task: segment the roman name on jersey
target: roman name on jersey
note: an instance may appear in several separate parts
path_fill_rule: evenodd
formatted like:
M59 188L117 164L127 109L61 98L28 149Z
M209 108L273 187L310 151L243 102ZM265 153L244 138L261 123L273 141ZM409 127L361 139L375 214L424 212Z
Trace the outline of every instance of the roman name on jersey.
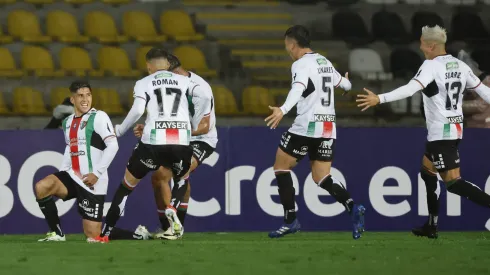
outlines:
M319 67L321 68L317 68L318 72L318 74L329 73L333 73L333 67Z
M335 122L336 118L336 116L334 115L330 115L314 114L314 121L317 122Z
M155 121L155 129L187 129L188 125L188 123L186 122L175 121L171 122L165 121Z
M157 79L152 81L152 85L154 86L171 85L179 85L177 80L165 78L166 79Z
M463 123L463 116L455 116L453 117L447 117L448 120L450 124L456 124Z
M455 78L460 79L461 75L461 72L446 72L445 75L445 79L450 79Z

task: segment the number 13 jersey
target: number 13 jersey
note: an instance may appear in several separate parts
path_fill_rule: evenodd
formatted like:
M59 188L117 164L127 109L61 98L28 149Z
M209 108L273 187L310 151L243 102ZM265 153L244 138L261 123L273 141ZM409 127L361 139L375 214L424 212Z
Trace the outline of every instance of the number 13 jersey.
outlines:
M428 131L428 141L462 139L463 123L462 101L464 89L474 89L482 83L479 79L465 63L454 57L449 55L438 56L431 60L426 60L422 65L413 80L418 81L424 88L422 92L423 96L424 113Z
M299 135L316 138L336 138L336 120L334 104L334 87L338 86L342 79L341 75L336 71L331 62L321 55L317 53L308 53L293 63L292 68L292 84L299 83L303 85L305 89L297 105L297 116L289 132Z
M187 94L198 86L188 78L183 76L166 71L159 71L136 82L134 90L134 98L140 98L146 101L146 108L147 114L141 142L146 144L155 145L189 145L191 134L191 128L189 114L189 108L187 98Z

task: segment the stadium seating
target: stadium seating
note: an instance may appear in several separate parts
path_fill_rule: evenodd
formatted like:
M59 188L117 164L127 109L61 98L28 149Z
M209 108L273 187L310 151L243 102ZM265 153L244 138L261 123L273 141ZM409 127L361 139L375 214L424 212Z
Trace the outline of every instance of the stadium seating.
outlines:
M397 0L366 0L367 3L374 4L395 4L399 1Z
M97 71L93 69L92 62L87 51L85 49L76 47L66 47L60 50L60 67L65 73L69 75L73 75L79 77L83 77L89 75L95 77L100 77L104 76L104 71Z
M287 88L271 88L273 89L269 89L270 97L271 95L272 100L271 104L274 104L271 106L281 106L285 101L289 92L289 89Z
M242 96L243 109L246 114L261 115L265 115L270 113L268 106L273 104L271 96L267 89L259 86L249 86L244 89Z
M117 4L127 4L131 2L130 0L101 0L101 2L108 4L116 5Z
M146 46L142 47L139 47L136 51L136 68L141 71L143 72L147 72L146 59L146 55L148 52L152 47L150 46Z
M475 0L445 0L443 1L447 4L454 5L475 5L477 1Z
M199 41L204 39L204 35L197 33L192 22L190 17L185 11L175 10L170 10L162 13L160 17L160 27L163 34L168 36L177 41Z
M399 15L397 13L391 12L385 10L381 10L373 15L372 20L372 30L374 38L385 41L386 43L393 44L401 44L409 42L410 38Z
M135 78L141 76L141 72L137 70L133 70L129 59L127 53L123 49L116 47L110 47L109 46L100 48L98 52L98 56L99 68L104 71L114 76L119 77L124 77Z
M362 49L355 49L350 52L349 57L349 72L360 75L362 78L371 80L386 79L388 78L385 73L380 55L375 51L371 49L366 48Z
M212 88L214 97L216 114L219 115L237 115L241 113L238 110L236 101L232 93L229 89L224 86L220 85L213 85Z
M89 37L81 35L75 17L71 14L64 11L56 10L48 13L46 21L47 34L57 40L64 43L85 43L89 42Z
M92 38L96 39L101 43L123 43L128 41L128 36L120 35L118 31L114 20L108 13L101 11L91 11L85 15L84 22L84 27L86 35Z
M207 64L203 53L197 48L191 45L184 45L178 47L174 49L174 53L180 60L183 67L188 70L193 70L198 74L204 77L213 77L217 76L217 71L209 68Z
M166 36L157 34L157 32L153 20L148 13L140 11L129 11L124 14L123 19L123 30L124 34L133 39L141 43L160 43L166 41Z
M50 37L42 34L40 25L37 17L34 13L24 10L14 10L9 13L7 19L8 32L15 38L27 43L46 43L51 41Z
M488 72L490 72L490 50L489 50L486 48L480 48L482 49L477 49L472 52L471 55L473 59L477 61L479 65L479 69Z
M88 4L93 2L96 0L64 0L64 2L71 4L77 4L75 5L82 4Z
M54 0L23 0L27 3L33 4L35 5L50 4L54 3Z
M485 28L483 24L482 19L477 14L463 11L453 16L451 24L452 36L453 40L468 41L475 41L488 40L490 37L488 32Z
M5 44L12 43L13 41L13 37L8 35L5 35L3 32L2 28L0 26L0 44Z
M3 62L0 62L0 77L20 77L24 75L24 71L18 70L13 57L9 50L5 48L0 48L0 60Z
M416 5L425 4L436 4L436 1L438 0L404 0L403 2L407 3L408 4Z
M113 89L105 88L98 88L93 90L93 106L98 109L104 110L107 114L112 115L123 115L124 111L121 105L119 95L117 91Z
M65 76L64 72L60 70L55 69L53 60L50 53L47 49L37 46L24 46L21 52L21 66L25 71L34 73L35 76L40 77L61 77Z
M68 88L66 87L58 87L53 89L52 90L50 96L50 107L53 108L54 108L65 100L65 98L72 96Z
M442 19L437 13L433 12L424 11L421 11L414 13L411 20L412 28L412 33L413 37L416 41L420 39L422 27L427 26L425 25L432 26L438 25L444 28L444 24Z
M46 115L47 113L43 100L42 93L33 89L29 87L17 87L13 92L13 112L17 114L24 115Z
M371 39L366 26L361 16L355 12L349 11L341 11L334 14L332 20L333 37L341 39L349 43L360 45L368 43L372 40Z
M6 103L2 92L0 92L0 115L6 115L10 113L10 110L8 108Z
M418 70L422 64L422 60L420 56L416 53L411 50L407 49L397 49L392 52L390 58L390 62L391 70L395 78L401 78L405 77L412 78Z

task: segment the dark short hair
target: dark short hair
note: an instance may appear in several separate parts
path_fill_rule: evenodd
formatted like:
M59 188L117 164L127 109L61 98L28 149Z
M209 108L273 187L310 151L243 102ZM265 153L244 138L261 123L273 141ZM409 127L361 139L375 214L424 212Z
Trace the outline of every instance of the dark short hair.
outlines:
M307 28L301 25L297 25L290 27L285 33L285 37L291 38L295 40L300 48L309 48L311 43L310 36L309 32Z
M69 89L72 93L76 93L79 89L83 88L87 88L91 91L92 91L91 87L88 81L82 80L79 80L72 82L69 88Z
M168 71L172 71L181 66L180 60L174 55L173 54L169 54L168 59L168 63L169 61L170 66L168 70Z
M147 53L145 57L146 59L146 61L151 61L151 60L163 58L168 59L170 54L167 50L161 47L152 47Z

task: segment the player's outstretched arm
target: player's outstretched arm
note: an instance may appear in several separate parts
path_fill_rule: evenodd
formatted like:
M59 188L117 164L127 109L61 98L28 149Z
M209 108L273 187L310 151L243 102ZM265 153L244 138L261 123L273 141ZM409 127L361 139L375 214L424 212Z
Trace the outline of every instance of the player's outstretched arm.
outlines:
M137 97L136 96L133 105L128 114L124 120L120 125L116 125L115 128L115 133L117 137L119 137L125 134L141 117L144 113L146 102L143 98Z
M490 88L482 83L480 83L477 87L473 88L469 88L470 90L474 90L483 100L489 104L490 104Z
M368 94L358 94L356 102L359 102L358 107L361 107L363 109L360 111L364 111L371 107L384 103L391 102L403 99L411 96L420 90L424 88L419 81L415 80L411 80L409 83L396 89L391 92L377 95L371 91L366 88L363 90Z
M335 88L341 87L345 92L342 94L344 95L349 91L351 90L352 86L348 76L348 72L346 72L345 77L342 77L336 70L333 75L334 75L334 83L336 83Z
M271 129L275 129L285 114L286 114L298 103L302 96L303 92L306 88L304 84L300 82L294 82L286 100L284 104L280 108L276 107L269 106L269 109L272 110L272 114L265 119L267 126L271 128Z

